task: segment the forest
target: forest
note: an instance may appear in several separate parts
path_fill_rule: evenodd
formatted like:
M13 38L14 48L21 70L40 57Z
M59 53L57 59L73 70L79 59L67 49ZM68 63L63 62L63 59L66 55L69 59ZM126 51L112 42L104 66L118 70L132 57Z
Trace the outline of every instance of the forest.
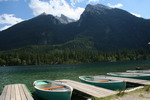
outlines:
M51 50L47 52L42 51L38 52L30 51L30 52L25 50L23 51L2 51L0 53L0 66L6 66L23 65L40 65L57 64L68 64L85 63L102 62L111 62L124 61L137 60L141 60L150 59L150 51L148 50L122 50L106 52L102 51L92 50L73 50L65 49L67 50L54 49L56 50Z

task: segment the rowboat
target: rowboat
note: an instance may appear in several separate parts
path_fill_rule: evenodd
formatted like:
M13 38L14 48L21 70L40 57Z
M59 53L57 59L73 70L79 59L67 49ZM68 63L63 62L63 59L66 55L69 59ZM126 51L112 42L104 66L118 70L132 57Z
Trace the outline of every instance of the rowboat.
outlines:
M149 69L147 70L128 70L125 72L134 73L139 73L150 74L150 70Z
M150 80L150 74L136 73L122 72L114 72L110 73L107 73L107 75L112 76L119 77L130 78L139 79L146 80Z
M36 94L41 98L45 100L71 100L71 96L72 94L73 88L67 85L60 82L51 81L47 80L38 80L34 82L33 85L36 91Z
M118 80L109 79L106 77L102 77L102 78L98 76L79 76L79 78L82 82L93 85L100 87L101 87L113 90L122 90L126 88L126 82Z

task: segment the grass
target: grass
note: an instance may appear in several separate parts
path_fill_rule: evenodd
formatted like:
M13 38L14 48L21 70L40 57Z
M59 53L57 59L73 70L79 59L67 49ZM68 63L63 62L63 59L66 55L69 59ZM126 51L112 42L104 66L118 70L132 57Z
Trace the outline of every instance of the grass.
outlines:
M126 94L125 91L120 91L115 95L120 96L122 96Z
M136 91L132 91L127 93L124 91L120 91L115 95L109 96L102 98L97 98L93 97L92 100L110 100L114 98L118 98L123 96L126 95L131 95L135 93L140 93L139 97L141 98L145 98L150 99L150 97L145 97L144 94L146 93L150 93L150 85L145 85L144 88L135 90Z
M145 91L149 92L150 90L150 85L145 85L144 88Z
M93 97L92 100L111 100L112 98L116 98L121 97L126 94L125 91L120 91L115 95L113 95L101 98L97 98Z

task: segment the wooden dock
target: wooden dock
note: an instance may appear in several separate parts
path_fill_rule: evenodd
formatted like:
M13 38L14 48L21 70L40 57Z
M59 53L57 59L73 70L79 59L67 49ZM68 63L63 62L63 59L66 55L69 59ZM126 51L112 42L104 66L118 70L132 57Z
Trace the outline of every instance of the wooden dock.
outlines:
M84 93L89 95L92 96L99 98L108 96L113 95L118 93L115 91L110 90L99 87L98 87L91 85L90 85L83 83L71 80L57 80L65 84L69 85L76 90L77 90Z
M118 80L124 80L122 81L133 83L145 85L150 85L150 81L148 80L135 79L131 78L125 78L119 77L105 76L96 76L94 77L103 78L111 79Z
M0 97L0 100L34 100L29 92L24 84L10 84L12 85L7 85L5 86L3 91Z
M76 90L77 90L84 93L89 95L95 97L99 98L113 95L119 93L116 91L114 91L107 89L99 87L98 87L91 85L79 82L71 80L56 80L63 83L69 85ZM0 100L34 100L28 90L24 84L13 84L11 85L7 85L5 86L3 91L0 97ZM101 78L105 79L103 78L118 80L122 80L126 82L136 83L137 84L150 85L150 81L148 80L144 80L128 78L115 77L109 76L94 76L100 78Z

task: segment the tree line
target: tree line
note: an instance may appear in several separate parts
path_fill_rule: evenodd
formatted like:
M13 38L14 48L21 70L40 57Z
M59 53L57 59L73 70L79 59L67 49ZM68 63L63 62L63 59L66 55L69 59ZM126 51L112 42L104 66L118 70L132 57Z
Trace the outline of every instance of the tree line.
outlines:
M57 50L51 50L47 52L33 52L35 51L30 52L24 51L25 52L19 51L15 51L17 52L12 51L6 52L0 52L0 66L4 66L21 65L41 65L54 64L58 64L75 63L81 63L98 62L113 62L122 61L139 60L150 59L150 51L146 50L122 50L107 52L98 51L94 50Z

